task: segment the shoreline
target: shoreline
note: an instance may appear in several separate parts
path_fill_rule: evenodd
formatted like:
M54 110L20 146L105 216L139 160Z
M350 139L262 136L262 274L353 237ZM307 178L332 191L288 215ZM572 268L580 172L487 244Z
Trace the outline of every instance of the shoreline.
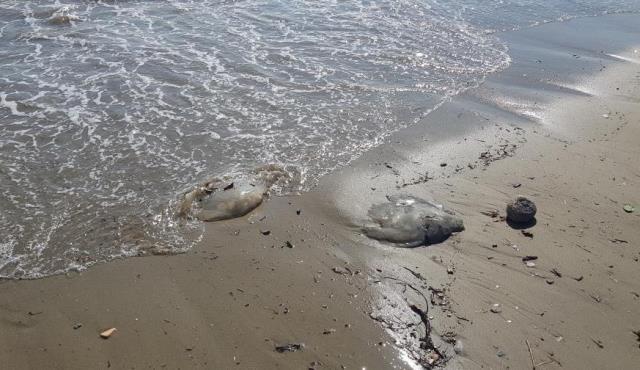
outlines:
M399 132L346 167L323 178L316 190L297 196L274 197L245 217L207 225L202 243L184 255L125 259L95 266L85 272L30 281L2 281L2 356L11 368L53 366L61 368L113 367L192 368L410 368L420 352L412 335L417 317L405 303L418 299L384 278L390 277L444 293L431 308L434 341L452 356L449 368L525 367L533 357L548 368L630 368L640 357L632 330L640 330L637 313L639 238L633 231L639 213L624 214L621 203L640 204L632 189L640 182L637 139L639 132L640 56L620 47L640 31L632 22L638 15L615 15L550 24L504 34L514 63L506 70L491 76L480 86L456 97L428 115L422 123ZM360 231L370 206L401 192L436 199L455 211L465 222L466 230L441 244L407 250L369 240ZM531 239L480 212L496 209L504 215L504 204L520 193L529 196L539 204L538 222ZM273 348L290 343L305 343L304 351L279 354ZM527 268L519 259L525 254L539 257L535 268ZM118 329L114 337L103 341L97 333L112 326ZM583 34L599 24L599 34ZM489 312L493 304L500 304L500 313ZM444 122L450 124L445 133L437 127Z

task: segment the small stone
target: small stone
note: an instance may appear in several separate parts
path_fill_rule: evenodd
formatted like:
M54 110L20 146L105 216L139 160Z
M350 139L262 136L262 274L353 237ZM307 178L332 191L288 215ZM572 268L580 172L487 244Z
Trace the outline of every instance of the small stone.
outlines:
M76 330L82 327L84 325L81 323L77 323L73 325L73 329Z
M491 312L494 313L501 313L502 311L500 304L496 303L490 309Z
M447 165L447 163L443 163L445 162L441 163L440 162L440 167L446 167Z
M514 202L508 204L506 210L507 216L507 220L516 223L521 224L531 223L534 219L537 209L536 205L530 200L522 196L518 196Z
M271 233L271 231L269 230L260 230L260 232L261 234L267 236L265 235L270 235Z
M536 266L536 264L535 263L531 261L528 261L525 263L527 267L532 268Z
M100 337L104 339L106 339L110 338L117 329L115 328L110 328L100 333Z

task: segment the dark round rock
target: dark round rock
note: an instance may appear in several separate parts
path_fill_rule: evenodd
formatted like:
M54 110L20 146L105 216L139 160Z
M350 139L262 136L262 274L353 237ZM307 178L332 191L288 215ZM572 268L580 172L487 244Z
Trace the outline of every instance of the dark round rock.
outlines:
M508 204L506 210L507 216L507 220L516 223L528 223L533 221L537 210L536 205L530 200L524 197L520 196L513 202Z

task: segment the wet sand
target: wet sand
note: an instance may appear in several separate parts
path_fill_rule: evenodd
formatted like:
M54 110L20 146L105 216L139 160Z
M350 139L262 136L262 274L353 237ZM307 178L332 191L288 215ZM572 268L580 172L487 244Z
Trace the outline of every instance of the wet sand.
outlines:
M274 197L243 218L208 224L203 242L184 255L134 258L97 266L80 274L29 281L0 282L0 356L3 368L132 368L361 369L411 368L424 351L418 347L425 328L410 304L427 311L421 292L427 300L433 340L449 358L448 368L631 369L640 361L640 343L634 331L640 330L640 235L637 231L640 209L640 50L636 37L640 34L640 16L616 15L551 24L501 35L509 44L513 65L476 88L456 97L425 118L421 124L394 134L386 143L324 179L314 191L298 196ZM386 195L404 193L437 200L463 218L466 230L435 246L401 249L368 239L361 233L370 205L384 201ZM505 204L521 193L538 205L537 223L527 236L503 222ZM302 351L279 353L274 347L289 343L305 343ZM98 333L113 326L118 329L110 339L101 339ZM523 264L524 256L536 256L534 268ZM625 203L637 205L634 214L622 210ZM498 209L499 217L486 215Z

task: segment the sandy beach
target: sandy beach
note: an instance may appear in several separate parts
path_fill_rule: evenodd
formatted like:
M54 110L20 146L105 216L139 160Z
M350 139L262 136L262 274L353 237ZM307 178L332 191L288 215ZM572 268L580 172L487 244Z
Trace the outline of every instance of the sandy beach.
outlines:
M483 84L452 98L415 125L391 135L387 142L323 179L314 190L300 195L273 197L245 217L207 224L204 238L195 248L181 255L129 258L95 266L85 271L35 280L5 280L0 283L0 369L419 369L433 363L453 369L634 369L640 361L640 148L640 17L636 15L610 15L548 24L497 35L507 42L512 62L508 69L490 76ZM408 194L442 203L464 221L465 230L438 244L407 249L373 240L363 235L370 207L395 194ZM506 205L521 194L537 204L536 225L523 229L510 227L504 219ZM432 328L430 338L444 357L434 359L424 344L425 324L413 306L426 315ZM98 334L114 326L117 330L106 340ZM624 205L635 205L635 212L625 212ZM294 350L281 352L276 348L288 345Z

